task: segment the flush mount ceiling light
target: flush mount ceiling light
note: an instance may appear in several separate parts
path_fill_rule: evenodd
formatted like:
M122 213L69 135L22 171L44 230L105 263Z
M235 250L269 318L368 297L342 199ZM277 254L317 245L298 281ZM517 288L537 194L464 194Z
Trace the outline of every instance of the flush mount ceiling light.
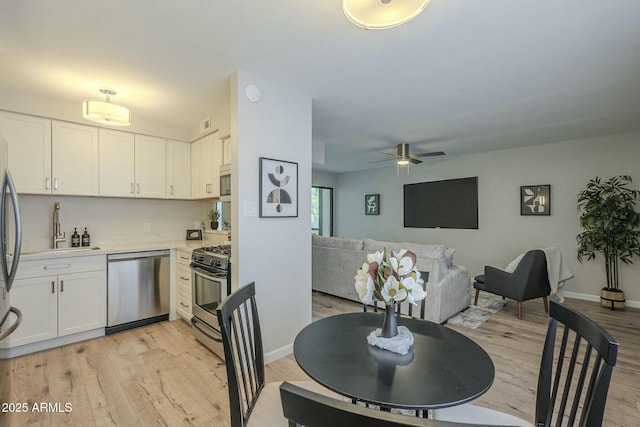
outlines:
M83 101L83 118L107 125L120 126L129 126L131 123L131 116L128 108L110 102L110 97L117 94L115 91L109 89L101 88L100 92L106 95L106 101L92 100Z
M430 0L343 0L343 10L346 16L353 24L366 29L386 29L395 27L404 24L419 15L422 11L429 4Z

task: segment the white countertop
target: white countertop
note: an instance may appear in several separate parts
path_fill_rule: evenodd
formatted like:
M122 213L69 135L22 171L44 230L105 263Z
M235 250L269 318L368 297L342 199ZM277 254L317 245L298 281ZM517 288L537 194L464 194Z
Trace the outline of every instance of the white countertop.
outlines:
M118 253L172 249L191 251L194 249L205 246L211 246L210 242L203 240L195 240L191 241L183 240L177 240L175 241L137 242L112 243L103 245L99 244L88 247L72 248L67 247L54 250L55 249L28 250L21 253L20 260L32 260L56 258L88 256L95 255L104 255Z

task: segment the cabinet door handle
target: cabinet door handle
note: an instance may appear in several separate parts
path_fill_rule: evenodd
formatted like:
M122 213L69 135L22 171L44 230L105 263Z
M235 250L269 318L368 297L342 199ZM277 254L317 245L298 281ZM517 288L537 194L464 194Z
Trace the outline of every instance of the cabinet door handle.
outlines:
M47 177L45 179L45 189L48 190L50 189L50 179L51 178Z
M132 181L130 184L130 193L133 194L134 194L134 184Z
M180 302L180 305L186 308L189 308L190 306L185 304L182 302Z
M60 292L64 292L64 282L62 279L60 282L61 287L60 285Z
M54 181L53 188L56 192L58 189L58 179L56 178L54 178L53 183Z
M187 257L181 256L179 257L183 260L190 260L190 257Z
M137 183L136 182L137 194L140 194L140 185L141 184Z
M186 281L190 279L188 278L186 278L182 276L180 276L180 280L181 279Z
M55 293L55 282L53 281L51 281L51 292L52 294Z
M62 264L58 265L45 265L44 268L46 270L63 269L72 267L71 266L71 264Z
M174 186L172 185L170 185L170 195L174 195Z

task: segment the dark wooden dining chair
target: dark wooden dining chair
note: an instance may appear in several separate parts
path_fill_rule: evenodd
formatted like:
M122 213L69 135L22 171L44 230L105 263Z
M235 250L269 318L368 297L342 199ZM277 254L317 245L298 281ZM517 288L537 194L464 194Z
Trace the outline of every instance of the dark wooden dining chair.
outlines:
M238 289L228 296L217 310L217 315L222 335L228 384L231 427L268 427L288 426L288 421L283 415L280 402L279 387L281 383L265 383L264 359L262 338L255 295L255 281ZM295 381L294 385L336 398L341 397L313 381Z
M480 427L476 424L449 422L445 422L428 419L411 417L379 411L348 403L343 400L336 399L307 390L285 381L280 387L280 391L283 412L289 423L289 427L303 426L308 427ZM490 427L491 425L484 424L483 427Z
M548 427L553 425L591 427L601 427L613 368L616 363L618 343L606 330L592 320L571 308L552 301L550 309L550 319L543 349L538 381L535 415L535 420L533 424L508 414L470 404L461 405L453 408L441 409L433 411L434 419L441 420L464 422L471 419L475 422L505 423L523 426ZM562 338L557 337L559 331Z

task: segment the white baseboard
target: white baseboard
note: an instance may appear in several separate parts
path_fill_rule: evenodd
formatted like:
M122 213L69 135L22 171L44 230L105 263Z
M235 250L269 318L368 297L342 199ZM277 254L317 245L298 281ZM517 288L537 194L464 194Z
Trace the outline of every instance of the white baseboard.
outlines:
M284 346L269 352L264 355L264 363L267 364L279 359L287 356L293 352L293 342Z
M586 294L582 293L570 292L564 292L565 297L578 299L591 301L598 302L600 301L600 296L598 295ZM625 303L626 307L640 308L640 301L626 300Z

